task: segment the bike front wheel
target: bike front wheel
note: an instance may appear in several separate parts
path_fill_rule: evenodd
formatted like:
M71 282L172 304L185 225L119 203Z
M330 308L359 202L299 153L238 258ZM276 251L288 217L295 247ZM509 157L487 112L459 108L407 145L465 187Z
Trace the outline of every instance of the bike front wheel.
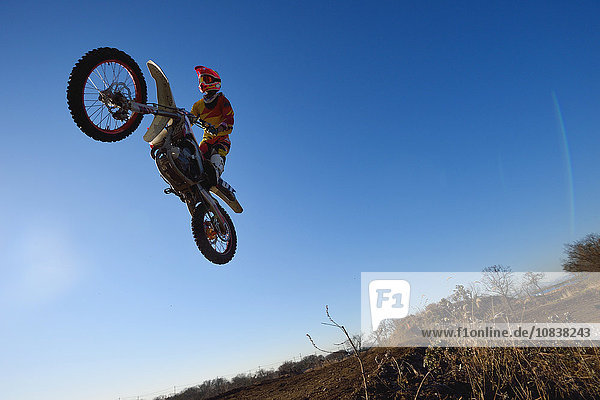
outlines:
M120 50L113 48L103 47L88 52L76 63L70 75L67 90L67 103L73 119L80 129L88 136L96 140L106 142L113 142L121 140L130 135L138 127L142 120L143 114L133 112L123 107L129 100L144 104L147 100L147 86L140 68L130 56Z
M217 218L211 210L203 204L199 204L195 209L192 218L192 231L195 242L198 248L205 257L210 261L216 264L225 264L231 261L235 253L237 245L237 238L234 226L231 219L224 209L218 204L219 210L225 220L225 226L221 227L218 226L219 222Z

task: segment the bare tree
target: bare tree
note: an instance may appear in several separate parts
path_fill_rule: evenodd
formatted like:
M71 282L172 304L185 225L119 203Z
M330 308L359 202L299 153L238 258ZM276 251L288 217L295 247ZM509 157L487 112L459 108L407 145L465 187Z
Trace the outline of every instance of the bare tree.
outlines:
M542 291L540 283L544 278L545 274L541 272L533 272L529 271L524 274L523 288L529 297L533 297L533 295Z
M468 289L474 299L478 298L481 294L481 289L479 280L474 282L470 282L468 286Z
M359 352L363 350L363 335L359 333L352 336L351 340L346 340L344 343L347 349L347 351L352 351L352 343L357 348Z
M381 321L377 330L373 331L373 332L367 343L367 346L372 345L379 346L383 345L385 341L387 341L396 329L396 321L389 319Z
M450 300L454 302L460 302L472 300L472 293L470 289L466 288L462 285L456 285L455 289L453 290L453 294L451 295Z
M483 269L483 276L481 280L482 285L489 293L497 295L504 299L511 312L514 312L510 301L515 293L514 275L510 266L494 265L493 266L487 267Z
M590 272L596 272L600 271L600 235L596 234L590 234L582 239L571 244L565 245L565 251L567 258L563 262L563 269L567 271L576 272L581 272L585 271Z

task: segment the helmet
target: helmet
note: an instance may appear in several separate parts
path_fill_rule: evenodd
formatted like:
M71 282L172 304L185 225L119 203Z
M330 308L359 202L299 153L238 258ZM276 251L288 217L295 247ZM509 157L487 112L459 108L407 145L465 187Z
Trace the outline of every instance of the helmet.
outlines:
M195 69L198 75L199 83L199 88L202 93L205 93L209 91L216 91L220 90L221 86L221 79L217 72L209 68L202 66L196 66Z

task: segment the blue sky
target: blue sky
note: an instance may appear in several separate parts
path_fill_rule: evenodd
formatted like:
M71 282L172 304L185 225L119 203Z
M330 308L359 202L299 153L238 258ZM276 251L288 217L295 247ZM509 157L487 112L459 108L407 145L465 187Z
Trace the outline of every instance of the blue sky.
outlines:
M559 270L563 244L599 230L600 68L598 2L386 2L163 2L43 3L24 1L0 4L3 61L0 65L3 152L0 193L0 394L6 399L118 399L239 372L314 351L304 335L309 331L322 347L339 340L338 332L322 325L326 303L335 317L352 331L360 330L360 271L476 271L493 264L511 265L515 270ZM178 106L189 108L199 97L194 65L214 67L223 77L223 90L234 106L236 121L224 177L236 188L245 213L232 216L239 235L238 253L229 265L217 268L206 261L193 245L186 206L161 192L164 187L141 136L152 119L147 118L130 138L115 144L96 143L77 130L67 110L65 88L72 66L86 51L103 46L117 47L131 55L144 70L151 102L155 100L155 88L144 61L155 60L169 77Z

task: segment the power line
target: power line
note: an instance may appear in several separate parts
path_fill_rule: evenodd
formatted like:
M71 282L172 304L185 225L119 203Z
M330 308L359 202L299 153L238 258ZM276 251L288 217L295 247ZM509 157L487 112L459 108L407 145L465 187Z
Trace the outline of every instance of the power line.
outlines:
M253 372L257 372L265 368L283 364L286 362L295 362L297 358L299 362L303 359L301 352L298 357L293 357L290 359L286 359L286 360L264 365L260 365L256 368L251 369L241 372L218 376L214 379L232 377ZM122 397L118 397L118 400L146 400L143 398L152 396L155 397L162 394L167 394L171 393L171 387L159 390L141 395L137 395ZM212 380L210 379L206 379L201 382L197 382L189 384L180 385L176 385L172 386L173 391L173 395L176 395L176 387L180 387L183 388L181 392L190 388L201 385L205 382ZM314 354L316 357L317 353L315 350Z

